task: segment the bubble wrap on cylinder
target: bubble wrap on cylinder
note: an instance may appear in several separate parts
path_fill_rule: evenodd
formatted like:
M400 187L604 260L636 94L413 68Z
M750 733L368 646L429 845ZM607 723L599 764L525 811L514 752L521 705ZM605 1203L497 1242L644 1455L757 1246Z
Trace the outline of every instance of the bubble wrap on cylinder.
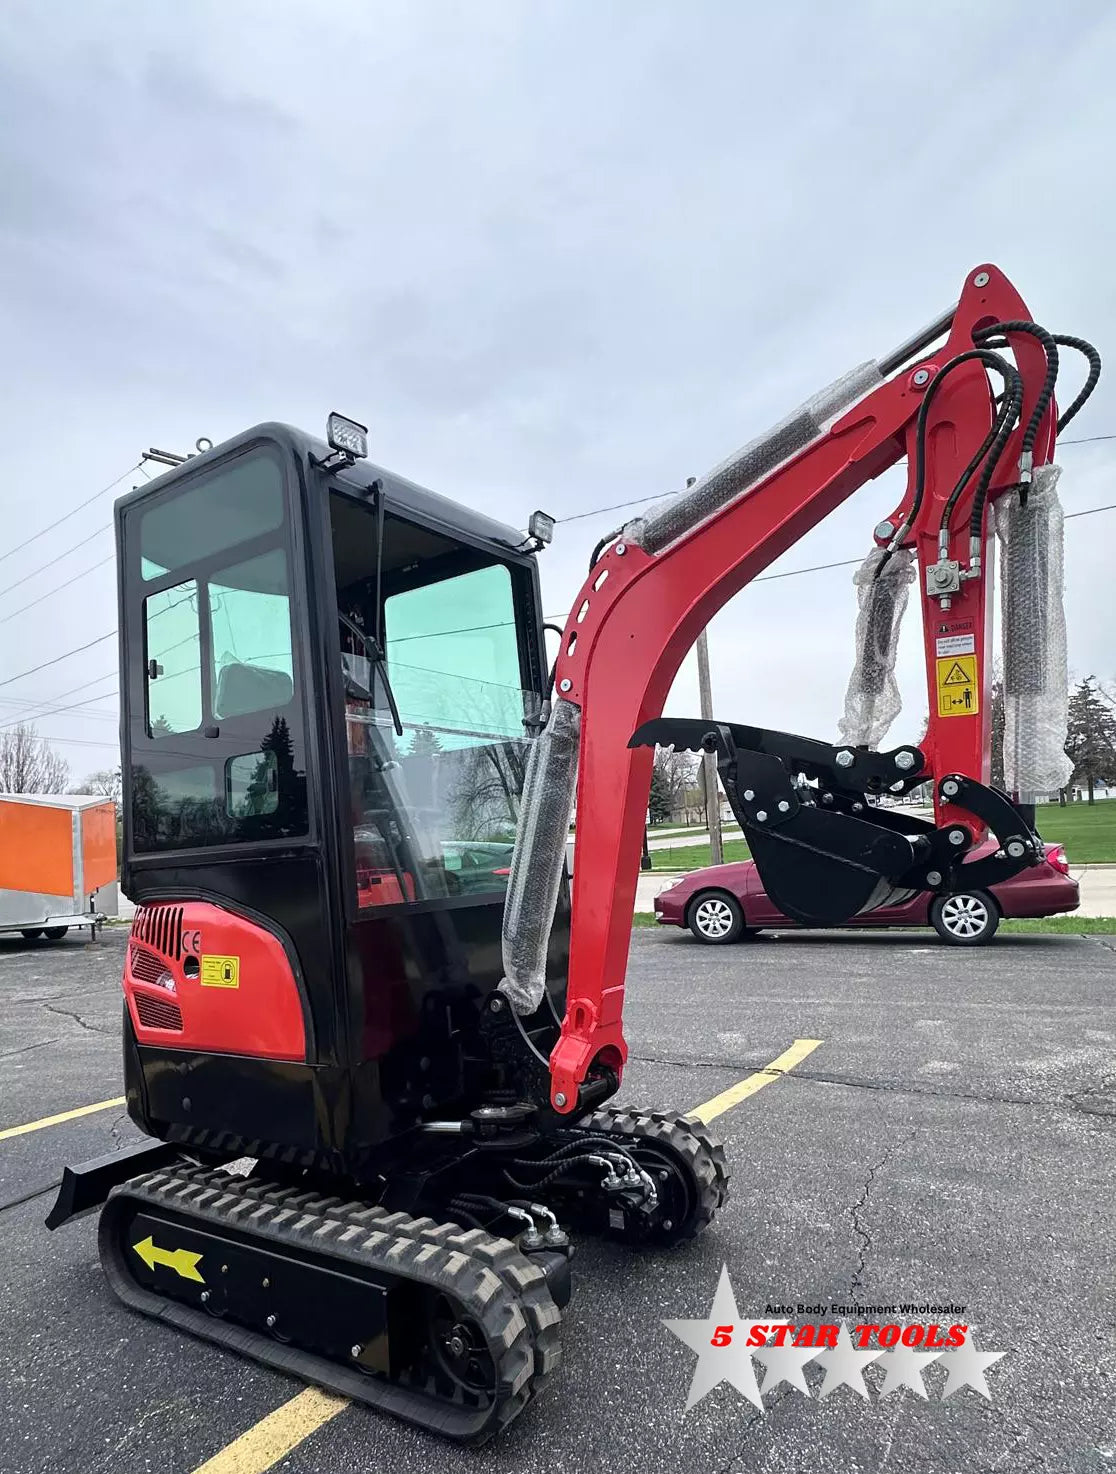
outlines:
M1057 489L1060 467L1047 466L1036 469L1025 507L1014 493L1005 494L994 503L995 527L1000 546L1002 638L1004 689L1004 771L1006 787L1024 802L1067 785L1073 765L1065 753L1068 721L1068 661L1064 606L1063 511Z
M876 748L901 710L902 702L895 674L900 626L915 576L913 549L899 549L891 556L878 580L875 573L885 555L884 549L873 549L854 574L859 610L855 630L856 660L845 695L844 714L839 725L840 741L851 746L860 745Z
M693 485L625 526L624 539L655 555L721 510L822 434L830 421L844 413L853 403L883 382L876 362L866 363L847 373L807 401L784 420L721 463Z
M581 713L578 706L558 698L546 728L533 743L528 760L503 920L502 955L505 975L498 986L519 1015L529 1015L537 1009L545 992L547 952L561 880L575 792Z

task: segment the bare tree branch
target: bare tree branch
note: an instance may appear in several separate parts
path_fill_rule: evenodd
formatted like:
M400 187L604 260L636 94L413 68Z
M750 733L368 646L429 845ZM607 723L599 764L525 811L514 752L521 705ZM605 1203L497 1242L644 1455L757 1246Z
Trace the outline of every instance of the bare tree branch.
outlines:
M34 724L22 724L0 733L0 792L59 794L65 792L69 779L69 766L65 759L55 752L45 738L40 738Z

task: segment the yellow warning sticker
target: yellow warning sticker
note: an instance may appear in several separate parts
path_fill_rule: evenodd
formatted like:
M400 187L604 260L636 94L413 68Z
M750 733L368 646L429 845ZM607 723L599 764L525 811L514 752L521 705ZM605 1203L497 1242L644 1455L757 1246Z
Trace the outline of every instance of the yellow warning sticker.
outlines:
M232 988L239 988L239 956L229 956L209 955L201 957L200 980L202 986Z
M960 654L936 659L936 676L938 711L940 717L972 715L979 711L979 699L976 658L975 654Z

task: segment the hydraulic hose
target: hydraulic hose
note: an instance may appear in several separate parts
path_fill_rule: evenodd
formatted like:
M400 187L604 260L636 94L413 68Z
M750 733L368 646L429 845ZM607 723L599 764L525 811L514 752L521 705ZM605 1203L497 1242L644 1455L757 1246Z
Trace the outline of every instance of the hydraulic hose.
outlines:
M1101 369L1101 357L1097 349L1087 341L1071 335L1054 335L1054 342L1063 347L1067 347L1083 354L1088 361L1089 369L1085 383L1078 395L1057 421L1057 429L1059 434L1077 414L1092 394L1100 377Z
M911 507L903 524L894 535L876 569L873 579L878 580L896 550L917 518L925 492L925 448L926 424L930 406L942 382L962 363L977 360L994 369L1005 379L1007 397L1014 403L1011 387L1018 374L1007 362L986 348L976 348L959 354L944 365L930 382L920 405L916 425L915 484ZM1002 429L998 422L994 429L999 434ZM1005 442L1010 430L1004 433Z
M1043 384L1024 431L1021 447L1021 459L1033 454L1033 448L1041 421L1053 396L1059 369L1059 359L1056 339L1046 330L1032 321L1014 320L994 324L981 332L974 334L974 342L989 347L1009 347L1007 337L996 337L997 334L1024 333L1037 339L1045 351L1047 366Z

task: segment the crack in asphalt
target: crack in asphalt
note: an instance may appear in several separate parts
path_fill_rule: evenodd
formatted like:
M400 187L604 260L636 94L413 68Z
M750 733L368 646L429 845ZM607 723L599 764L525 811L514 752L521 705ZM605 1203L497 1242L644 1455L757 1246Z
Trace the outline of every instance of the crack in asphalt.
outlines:
M59 1042L58 1038L51 1039L27 1045L14 1049L0 1052L0 1060L9 1059L28 1052L52 1045Z
M796 1067L787 1071L772 1071L762 1062L678 1058L631 1053L628 1060L644 1063L694 1069L711 1069L736 1072L745 1071L769 1073L796 1082L825 1085L943 1100L962 1100L985 1104L1029 1107L1034 1109L1061 1110L1096 1116L1106 1114L1078 1104L1076 1095L1067 1095L1054 1100L1045 1100L987 1092L933 1089L914 1084L894 1081L873 1081L856 1077L805 1071Z
M767 1414L784 1401L793 1389L785 1385L774 1394L770 1402L766 1404L763 1410L753 1412L742 1429L739 1437L737 1450L723 1467L715 1472L718 1474L736 1474L743 1456L742 1445L764 1420Z
M867 1259L872 1247L872 1239L862 1220L862 1216L866 1211L872 1186L877 1175L900 1149L914 1139L918 1132L911 1130L908 1134L888 1147L879 1161L868 1167L861 1196L848 1211L853 1231L860 1241L857 1246L857 1264L850 1283L849 1298L855 1304L856 1295L862 1284L867 1265Z
M109 1037L116 1037L120 1031L115 1028L107 1029L87 1022L77 1012L53 1006L48 1002L42 1004L43 1009L56 1015L66 1017L77 1023L85 1031Z

